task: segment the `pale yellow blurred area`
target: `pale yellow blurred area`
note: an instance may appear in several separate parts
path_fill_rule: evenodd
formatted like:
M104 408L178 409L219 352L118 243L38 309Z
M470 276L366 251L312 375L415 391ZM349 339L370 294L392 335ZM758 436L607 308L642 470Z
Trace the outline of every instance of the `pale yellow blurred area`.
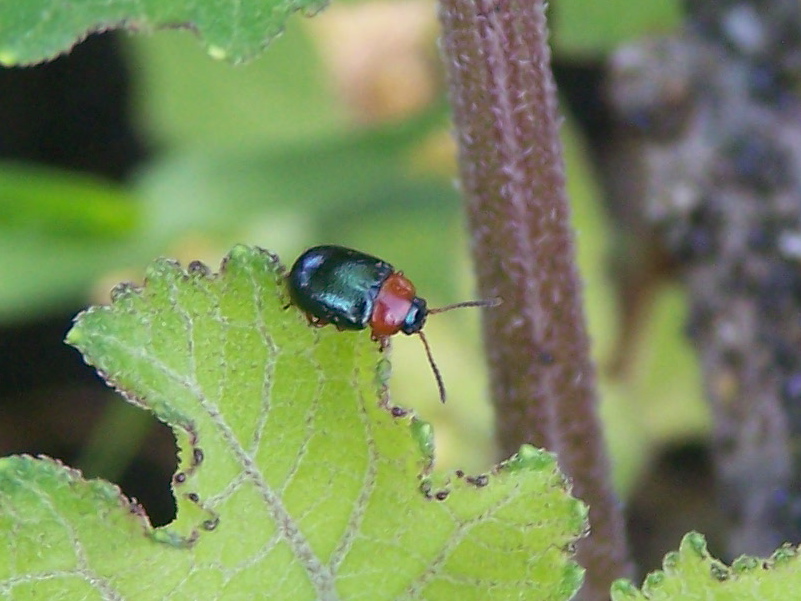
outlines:
M321 14L305 23L310 30L338 94L348 108L353 119L360 123L373 123L404 118L432 102L442 90L440 65L436 43L438 32L435 4L428 0L379 0L374 2L345 4L333 4Z

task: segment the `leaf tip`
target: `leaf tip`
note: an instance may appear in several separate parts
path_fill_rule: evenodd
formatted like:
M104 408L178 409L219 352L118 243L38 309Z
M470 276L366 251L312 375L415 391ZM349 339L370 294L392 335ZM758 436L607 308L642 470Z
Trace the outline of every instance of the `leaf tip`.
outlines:
M413 438L417 443L421 452L427 461L433 462L435 448L433 427L430 423L413 416L410 426Z
M572 599L581 587L584 582L586 570L582 566L572 561L568 561L563 569L562 588L564 594L564 598Z
M149 263L145 271L145 282L151 284L162 279L170 281L184 275L184 271L180 263L177 260L161 257ZM123 293L127 295L129 285L123 284Z
M648 574L645 579L642 586L642 591L647 594L659 588L665 580L667 575L661 569Z
M83 313L79 313L76 317L72 326L65 336L64 341L66 344L74 347L78 347L83 339L83 333L78 325L78 321Z
M791 544L785 544L774 552L770 559L770 563L777 566L787 562L798 556L799 552L801 552L801 547L796 547Z
M262 269L266 266L278 276L282 275L286 270L277 254L271 252L258 246L250 246L242 244L236 244L223 259L220 272L235 270L244 267L250 268L255 267Z
M624 601L638 598L639 594L638 590L634 584L628 579L619 579L612 583L610 591L612 601Z
M502 463L500 467L511 471L528 470L533 470L540 471L552 469L556 466L556 459L553 454L529 444L522 444L518 452Z
M141 293L141 287L131 282L121 282L113 287L110 293L110 298L113 305L123 300L132 295Z
M95 310L95 307L90 307L82 311L81 311L74 317L72 326L65 335L64 342L69 345L79 349L86 340L87 336L83 326L87 315L91 313Z
M708 557L707 545L705 537L701 534L692 530L684 536L680 545L680 552L683 551L690 552L700 558L704 558Z

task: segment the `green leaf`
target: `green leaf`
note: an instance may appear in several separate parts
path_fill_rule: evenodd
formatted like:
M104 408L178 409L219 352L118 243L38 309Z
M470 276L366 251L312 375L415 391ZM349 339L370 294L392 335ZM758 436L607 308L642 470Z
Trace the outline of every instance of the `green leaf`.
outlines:
M410 157L420 154L420 140L425 130L414 129L410 132L372 131L358 135L352 133L314 142L278 147L263 147L241 150L202 148L176 154L145 167L135 184L148 215L150 228L166 239L177 232L195 229L200 231L241 232L244 223L252 227L259 219L265 223L256 232L270 231L271 237L296 233L278 219L319 220L325 230L317 235L324 236L352 224L361 225L367 207L383 212L394 210L406 212L423 207L427 213L459 208L459 200L450 179L421 172Z
M138 219L138 210L133 198L120 187L96 177L32 164L0 162L0 231L10 229L42 232L63 238L85 236L100 238L118 238L132 233Z
M659 35L669 33L679 26L682 16L681 3L676 0L608 0L601 2L594 0L561 0L553 5L554 17L554 44L556 52L573 55L595 55L612 50L622 43L647 35Z
M586 507L573 497L551 454L526 446L510 460L479 476L432 473L432 429L412 413L389 412L385 384L390 366L368 334L309 327L301 312L287 307L281 265L266 251L240 246L234 249L217 275L194 263L186 271L170 260L152 264L144 287L118 286L111 307L94 307L81 314L68 338L129 401L151 410L174 429L181 460L172 484L177 503L177 518L165 528L153 530L145 518L108 483L83 481L77 473L48 460L14 457L0 461L0 528L9 535L0 544L0 595L14 600L104 598L144 601L151 599L312 599L419 599L434 600L569 599L581 583L582 571L570 558L571 545L586 529Z
M252 61L233 69L227 64L211 60L198 49L197 40L183 31L162 31L152 36L133 36L126 40L140 92L137 105L146 134L159 148L178 149L244 149L266 143L275 146L307 140L318 141L321 137L340 132L353 133L347 111L331 84L331 74L323 62L308 23L300 19L288 19L285 33L272 41L269 52Z
M614 583L612 589L612 601L670 601L678 599L685 601L784 601L795 597L801 589L801 565L797 548L788 545L776 551L770 559L762 560L745 556L738 558L730 568L708 555L704 537L692 531L683 538L678 552L668 554L665 559L663 570L652 573L646 579L640 592L630 581L621 580Z
M208 52L215 58L238 62L251 58L264 48L282 29L288 16L299 9L311 14L325 6L324 0L239 0L235 2L199 2L195 0L75 0L69 3L58 0L0 0L0 65L25 65L43 61L68 50L89 33L125 26L137 31L151 31L155 29L182 27L196 32L203 40Z
M152 247L141 243L141 210L136 198L124 188L96 177L47 167L18 163L0 162L0 282L0 321L17 319L60 306L77 307L88 289L101 274L144 255L153 256Z

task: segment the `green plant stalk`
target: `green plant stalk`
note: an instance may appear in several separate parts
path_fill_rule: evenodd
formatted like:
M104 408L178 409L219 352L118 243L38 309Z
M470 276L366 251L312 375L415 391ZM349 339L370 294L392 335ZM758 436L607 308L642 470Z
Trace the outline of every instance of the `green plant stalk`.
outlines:
M442 48L447 68L459 150L461 183L466 201L480 291L484 297L502 297L503 306L486 312L483 325L488 352L492 392L496 406L500 446L507 455L526 441L557 452L562 469L573 479L574 493L590 505L591 534L578 545L578 559L588 571L580 599L608 599L610 582L630 572L622 514L611 484L607 454L597 411L596 375L590 356L566 192L555 85L551 71L544 2L536 0L441 0Z

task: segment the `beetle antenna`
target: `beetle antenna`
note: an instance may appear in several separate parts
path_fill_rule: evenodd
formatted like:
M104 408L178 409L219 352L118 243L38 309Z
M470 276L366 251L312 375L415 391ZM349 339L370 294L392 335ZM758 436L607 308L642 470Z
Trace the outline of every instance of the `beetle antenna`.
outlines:
M428 314L434 314L448 311L459 308L470 307L495 307L501 304L502 300L499 296L494 298L481 300L467 301L453 304L438 308L428 309Z
M440 372L433 358L429 345L425 336L422 331L417 331L423 344L428 358L429 363L435 376L439 392L441 402L445 404L446 398L446 393L444 383Z

